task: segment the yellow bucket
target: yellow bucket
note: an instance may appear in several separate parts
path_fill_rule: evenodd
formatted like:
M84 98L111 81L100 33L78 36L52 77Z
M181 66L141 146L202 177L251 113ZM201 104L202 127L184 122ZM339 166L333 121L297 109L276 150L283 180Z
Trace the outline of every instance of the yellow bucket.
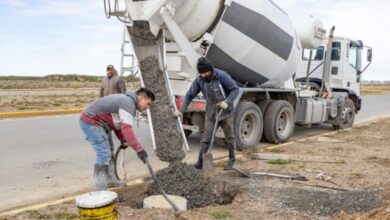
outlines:
M76 198L76 204L78 208L79 220L117 220L117 202L118 198L117 193L109 191L96 191L81 195Z

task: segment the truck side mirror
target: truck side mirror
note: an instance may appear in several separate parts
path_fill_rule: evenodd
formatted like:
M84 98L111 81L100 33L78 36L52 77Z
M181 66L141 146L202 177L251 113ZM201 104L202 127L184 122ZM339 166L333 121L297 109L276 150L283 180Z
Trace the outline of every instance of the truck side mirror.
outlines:
M367 51L367 60L368 62L372 62L372 50L370 47Z

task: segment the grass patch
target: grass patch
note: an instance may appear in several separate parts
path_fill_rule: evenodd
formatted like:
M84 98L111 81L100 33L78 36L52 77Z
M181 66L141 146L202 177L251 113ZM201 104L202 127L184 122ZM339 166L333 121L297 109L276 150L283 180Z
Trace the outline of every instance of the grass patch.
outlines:
M52 103L52 105L58 107L58 106L62 106L62 103L60 102L56 102Z
M376 160L380 159L376 156L370 156L365 158L367 159L365 160Z
M359 179L363 178L363 174L354 172L355 173L351 173L351 177L354 179Z
M33 219L50 219L50 216L46 214L41 213L37 210L29 210L31 211L27 211L28 216L32 218Z
M386 84L381 84L363 85L361 87L361 91L362 95L372 95L389 94L390 92L390 84L388 83Z
M279 165L288 164L291 162L288 160L286 160L278 158L278 159L273 160L269 160L267 163L275 165Z
M77 219L78 215L74 213L68 212L58 212L60 213L56 213L55 216L56 219L69 219L67 220L73 219Z
M24 106L16 106L17 110L23 111L24 110L31 110L35 108Z
M232 214L230 212L221 210L211 210L209 213L209 215L217 219L224 219L231 218L232 216Z
M268 150L269 152L276 153L281 153L286 151L280 148L272 148Z
M258 147L254 147L250 149L251 153L257 153L262 152L262 148Z

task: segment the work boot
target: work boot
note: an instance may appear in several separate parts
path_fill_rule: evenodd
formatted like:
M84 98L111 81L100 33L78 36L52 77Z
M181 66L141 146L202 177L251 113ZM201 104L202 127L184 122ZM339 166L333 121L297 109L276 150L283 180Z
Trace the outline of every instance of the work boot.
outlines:
M198 169L202 169L203 167L203 153L204 149L201 148L198 155L198 159L196 163L194 164L194 168Z
M198 169L202 169L203 165L203 162L198 160L193 166L194 166L194 168Z
M103 191L107 189L108 184L109 180L108 169L108 165L99 165L95 164L94 169L94 178L95 190L98 191Z
M108 173L109 179L108 186L111 187L122 187L126 185L126 181L124 180L118 180L115 174L115 169L114 160L115 159L111 158L108 169Z
M224 170L231 170L235 164L235 158L229 158L229 160L227 164L224 168Z
M235 154L236 144L234 139L230 138L226 140L226 143L228 147L229 153L229 160L227 164L224 168L224 170L231 170L235 164Z
M198 161L194 164L194 168L198 169L202 169L203 167L203 155L201 151L199 152Z

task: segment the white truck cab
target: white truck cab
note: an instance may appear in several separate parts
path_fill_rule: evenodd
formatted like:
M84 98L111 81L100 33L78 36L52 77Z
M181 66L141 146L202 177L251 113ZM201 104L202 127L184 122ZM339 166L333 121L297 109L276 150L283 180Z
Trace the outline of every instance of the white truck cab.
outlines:
M334 37L332 43L332 51L330 65L329 85L332 91L345 91L351 96L355 96L357 103L355 103L356 111L360 110L361 106L360 97L360 82L362 74L371 62L372 56L372 48L363 45L362 41L357 41L343 37ZM324 40L321 45L316 49L311 50L312 52L312 56L310 60L310 49L304 49L302 53L302 61L298 66L295 78L296 82L306 82L307 78L309 79L309 83L313 90L318 90L321 86L323 75L323 68L321 68L324 62L327 41ZM308 71L308 65L309 67L309 74ZM366 55L366 60L364 56L364 55Z

